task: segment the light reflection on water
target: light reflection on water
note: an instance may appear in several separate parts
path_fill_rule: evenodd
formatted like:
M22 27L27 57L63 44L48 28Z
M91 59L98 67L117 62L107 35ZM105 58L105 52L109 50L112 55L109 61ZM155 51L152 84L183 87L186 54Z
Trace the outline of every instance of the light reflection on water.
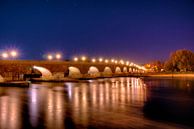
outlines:
M149 84L150 86L150 80L147 86L142 79L136 78L113 78L111 79L103 79L93 80L88 83L49 83L33 84L28 88L12 88L0 87L0 129L40 128L53 129L76 128L151 128L178 128L173 124L163 122L159 122L146 118L144 115L143 109L151 94Z
M21 96L18 95L21 93L21 90L13 88L13 90L9 90L5 92L10 95L5 95L0 97L0 129L17 129L21 128L21 107L22 109L21 100L22 100Z

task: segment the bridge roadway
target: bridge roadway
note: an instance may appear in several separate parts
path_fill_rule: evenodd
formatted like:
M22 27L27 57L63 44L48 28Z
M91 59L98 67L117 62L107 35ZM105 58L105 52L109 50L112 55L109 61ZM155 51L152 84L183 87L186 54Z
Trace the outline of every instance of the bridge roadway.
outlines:
M119 64L110 63L106 63L94 62L96 63L91 62L87 62L63 61L45 61L25 60L1 60L0 63L0 81L20 80L24 80L24 75L26 74L30 74L35 73L40 74L42 79L60 79L65 77L74 78L87 78L104 77L123 76L127 76L130 74L142 73L145 71L138 69L138 68L134 66L130 66Z

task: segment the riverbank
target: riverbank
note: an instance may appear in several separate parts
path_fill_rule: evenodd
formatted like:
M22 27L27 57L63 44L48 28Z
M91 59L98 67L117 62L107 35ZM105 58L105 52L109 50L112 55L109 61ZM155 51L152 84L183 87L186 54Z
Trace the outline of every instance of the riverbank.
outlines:
M9 82L0 82L0 87L29 87L30 83L29 81L13 81Z
M145 76L149 77L194 77L194 73L150 73Z
M21 87L28 87L30 84L30 82L55 82L53 83L60 82L58 83L65 82L72 82L79 83L88 82L88 80L94 80L99 79L110 78L127 77L146 77L144 78L148 77L165 78L186 78L184 77L194 78L194 73L148 73L146 74L136 74L124 75L108 77L94 77L86 78L88 77L80 78L69 78L69 77L58 79L46 79L38 78L34 78L29 81L18 81L4 82L0 82L0 86L5 86L16 87L14 86Z

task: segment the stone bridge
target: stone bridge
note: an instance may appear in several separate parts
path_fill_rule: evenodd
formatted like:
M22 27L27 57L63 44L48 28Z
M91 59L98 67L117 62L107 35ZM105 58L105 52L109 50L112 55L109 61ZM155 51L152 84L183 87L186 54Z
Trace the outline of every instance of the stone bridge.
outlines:
M87 78L104 77L123 76L127 76L130 74L142 73L144 71L134 66L122 65L123 64L105 63L95 62L97 63L89 62L85 62L65 61L42 61L22 60L1 60L0 63L0 81L19 80L23 80L25 74L30 74L35 73L40 74L42 79L48 79L52 78L53 79L57 79L66 77L75 78Z

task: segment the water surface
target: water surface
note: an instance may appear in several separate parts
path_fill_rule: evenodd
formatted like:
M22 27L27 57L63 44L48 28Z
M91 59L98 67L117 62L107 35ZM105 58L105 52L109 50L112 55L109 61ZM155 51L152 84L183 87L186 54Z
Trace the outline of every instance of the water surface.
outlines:
M129 78L117 78L105 79L91 80L86 83L46 83L32 84L29 88L7 87L0 87L0 129L68 129L72 129L76 128L80 129L84 128L99 129L103 129L108 128L112 129L121 128L125 129L134 128L148 128L146 129L155 128L191 128L194 126L193 122L194 118L194 79L185 78L177 79L167 79L147 78L143 79L137 78Z

